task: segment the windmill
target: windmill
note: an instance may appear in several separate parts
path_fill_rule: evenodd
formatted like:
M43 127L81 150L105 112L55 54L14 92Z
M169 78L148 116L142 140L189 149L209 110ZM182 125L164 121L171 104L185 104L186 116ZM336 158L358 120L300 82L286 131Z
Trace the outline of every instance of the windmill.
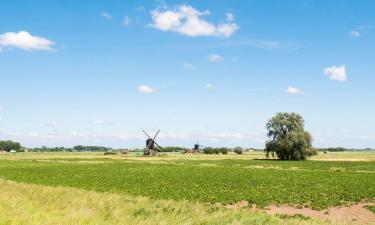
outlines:
M204 147L201 145L200 146L198 139L197 140L197 141L194 145L193 151L194 153L199 152L200 147Z
M156 134L155 134L153 138L146 132L143 129L143 133L147 136L146 143L146 147L144 151L144 155L152 156L157 155L158 150L162 150L162 148L159 144L155 142L155 140L160 131L159 129Z

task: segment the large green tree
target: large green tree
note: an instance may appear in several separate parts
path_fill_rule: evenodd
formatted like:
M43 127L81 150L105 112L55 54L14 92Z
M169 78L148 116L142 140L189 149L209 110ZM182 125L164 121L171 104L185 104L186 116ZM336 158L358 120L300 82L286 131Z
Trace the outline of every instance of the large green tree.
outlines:
M306 158L316 154L318 152L312 148L312 137L309 132L304 130L304 120L299 114L295 113L278 113L268 121L266 126L268 131L268 136L270 139L266 142L266 146L265 150L267 158L271 153L273 157L276 154L277 157L282 160L305 160Z
M8 152L12 150L18 151L21 147L20 143L15 142L11 141L7 140L9 141L0 141L0 151L8 151Z

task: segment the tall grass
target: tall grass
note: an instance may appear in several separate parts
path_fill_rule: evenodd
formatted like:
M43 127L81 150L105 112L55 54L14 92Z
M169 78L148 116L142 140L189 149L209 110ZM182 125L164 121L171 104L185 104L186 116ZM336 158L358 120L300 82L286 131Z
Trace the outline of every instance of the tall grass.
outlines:
M10 181L0 180L0 224L24 225L29 224L59 224L63 225L78 224L99 224L103 225L108 224L147 225L156 224L160 225L175 224L191 225L196 224L215 224L219 225L224 224L268 224L272 225L281 224L299 225L314 224L324 225L329 223L307 219L289 218L285 219L260 212L254 212L247 209L233 209L219 208L206 204L194 203L183 201L161 200L152 200L142 197L137 198L121 195L106 193L100 193L72 188L60 187L51 187L19 183Z

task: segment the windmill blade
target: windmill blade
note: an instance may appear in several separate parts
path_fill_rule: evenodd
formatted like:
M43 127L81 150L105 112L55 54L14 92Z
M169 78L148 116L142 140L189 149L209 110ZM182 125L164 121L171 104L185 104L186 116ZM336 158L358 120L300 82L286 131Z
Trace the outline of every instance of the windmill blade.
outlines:
M159 129L158 131L154 137L153 139L150 135L148 135L143 129L143 133L149 138L154 141L160 131Z
M155 140L160 131L161 130L158 130L153 139L154 140Z
M154 141L154 143L160 150L164 150L163 149L159 144Z
M154 140L146 133L143 129L143 132L149 139Z

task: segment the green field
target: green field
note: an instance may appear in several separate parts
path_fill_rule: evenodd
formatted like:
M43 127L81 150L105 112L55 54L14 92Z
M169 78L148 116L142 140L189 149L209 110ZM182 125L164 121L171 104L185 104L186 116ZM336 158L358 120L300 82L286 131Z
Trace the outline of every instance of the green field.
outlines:
M236 203L244 200L261 208L276 204L285 204L322 210L334 206L363 202L374 202L375 196L375 162L373 153L331 153L317 157L313 160L307 161L286 161L264 160L262 154L256 153L241 155L220 155L216 156L169 154L153 158L117 155L113 156L105 156L101 153L17 153L17 154L0 154L0 178L11 181L49 186L70 187L104 193L110 193L136 197L144 196L156 201L161 200L168 200L182 202L186 200L193 204L199 202L213 205L219 203L223 205Z

